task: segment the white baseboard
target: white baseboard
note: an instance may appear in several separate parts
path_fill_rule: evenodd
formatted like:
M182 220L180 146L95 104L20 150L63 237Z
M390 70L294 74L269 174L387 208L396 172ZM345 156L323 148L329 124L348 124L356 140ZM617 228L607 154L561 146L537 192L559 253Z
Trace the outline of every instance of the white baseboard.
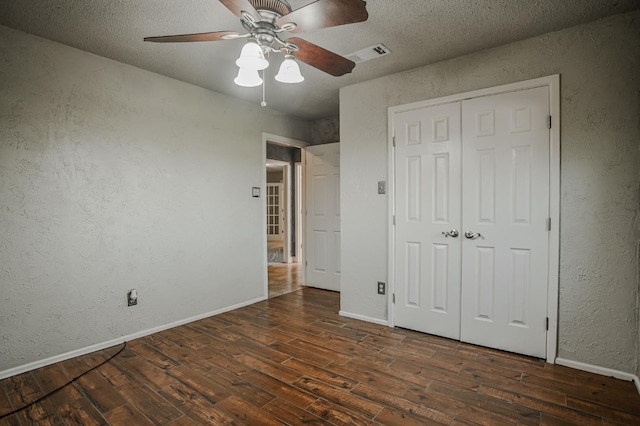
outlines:
M68 352L48 358L5 370L0 372L0 380L30 371L76 357L84 355L118 345L128 341L143 337L172 328L205 318L247 306L266 300L268 298L263 296L258 298L243 302L238 304L173 322L141 331L104 342Z
M339 311L339 315L350 318L360 320L377 324L385 326L389 325L388 321L362 315L358 314L351 313L344 311L340 310L342 311Z
M627 381L633 381L639 393L640 393L640 379L637 375L594 365L560 358L556 358L555 362L556 364L572 368L597 374Z

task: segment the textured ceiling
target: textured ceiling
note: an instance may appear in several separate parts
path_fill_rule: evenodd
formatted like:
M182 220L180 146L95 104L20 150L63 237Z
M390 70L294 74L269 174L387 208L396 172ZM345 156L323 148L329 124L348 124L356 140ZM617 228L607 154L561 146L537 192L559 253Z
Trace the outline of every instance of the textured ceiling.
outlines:
M330 28L299 34L302 38L342 55L348 54L377 43L383 43L392 51L391 55L357 65L352 74L336 78L301 63L301 69L306 81L300 84L286 85L273 80L281 59L273 58L267 71L266 90L269 107L306 119L317 119L338 115L339 88L349 85L576 25L640 7L639 0L371 0L366 4L370 17L367 22ZM261 103L262 88L241 88L232 83L238 70L234 64L244 40L217 42L162 44L144 43L142 37L224 30L244 31L238 19L217 0L0 0L0 24L115 60L255 103ZM293 10L308 4L312 0L290 0Z

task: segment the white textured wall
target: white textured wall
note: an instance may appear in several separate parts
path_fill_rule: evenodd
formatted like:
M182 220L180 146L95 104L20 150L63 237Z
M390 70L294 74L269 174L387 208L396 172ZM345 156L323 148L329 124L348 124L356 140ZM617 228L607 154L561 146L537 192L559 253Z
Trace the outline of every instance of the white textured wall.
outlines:
M264 296L263 291L264 262L262 201L251 197L251 188L264 182L262 131L306 140L308 123L190 85L8 29L0 25L0 371ZM138 288L139 306L126 308L126 290Z
M638 227L634 221L639 212L640 72L640 12L634 12L394 75L341 89L341 141L342 279L341 305L344 311L380 319L387 319L387 298L376 294L376 281L386 281L388 248L387 227L388 199L376 194L376 181L387 179L387 107L561 73L561 252L559 338L559 356L565 358L630 372L637 372L638 344L638 313L636 309L638 286Z

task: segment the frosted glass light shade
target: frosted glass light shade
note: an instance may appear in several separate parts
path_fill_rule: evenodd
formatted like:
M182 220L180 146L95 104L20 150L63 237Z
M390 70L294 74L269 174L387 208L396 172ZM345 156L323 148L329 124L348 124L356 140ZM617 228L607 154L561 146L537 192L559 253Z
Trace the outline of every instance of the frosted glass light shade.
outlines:
M269 66L269 62L265 58L262 49L254 39L249 39L242 49L240 57L236 60L236 64L240 69L244 68L256 71L265 69Z
M275 77L276 80L283 83L298 83L304 81L304 77L301 75L299 66L292 55L285 55L285 58L281 65L278 73Z
M263 81L259 74L257 70L253 70L244 68L240 68L238 75L234 80L237 85L245 87L255 87L261 85Z

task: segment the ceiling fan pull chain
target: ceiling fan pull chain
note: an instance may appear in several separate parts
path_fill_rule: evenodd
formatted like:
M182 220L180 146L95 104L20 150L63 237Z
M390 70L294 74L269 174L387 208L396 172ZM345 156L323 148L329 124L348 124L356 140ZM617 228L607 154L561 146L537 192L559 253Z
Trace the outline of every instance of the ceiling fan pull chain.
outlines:
M266 107L267 106L266 97L266 87L265 70L262 70L262 81L263 79L262 86L262 100L261 105L262 107Z

